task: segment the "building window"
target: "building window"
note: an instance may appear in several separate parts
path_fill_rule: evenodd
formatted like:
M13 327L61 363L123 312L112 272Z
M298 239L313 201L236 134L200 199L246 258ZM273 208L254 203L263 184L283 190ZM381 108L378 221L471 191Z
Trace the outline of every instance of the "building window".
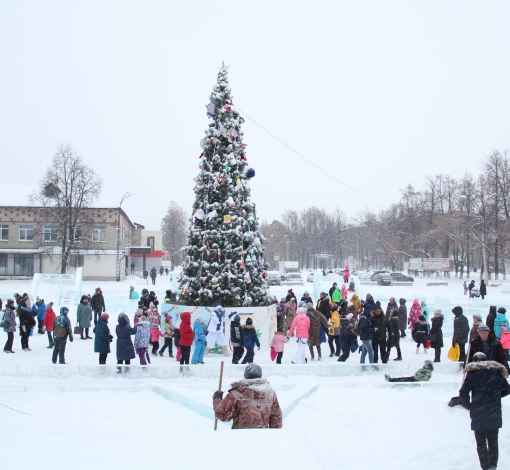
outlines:
M0 224L0 240L3 241L8 241L9 235L9 228L8 224Z
M14 275L31 276L34 274L34 254L14 254Z
M146 246L148 246L152 248L152 250L154 250L155 238L154 236L151 236L147 237L147 242Z
M80 226L76 226L74 227L69 227L68 233L68 237L70 242L80 242L82 237L82 230Z
M32 241L33 239L33 225L31 224L21 224L19 230L19 240L22 241Z
M92 234L92 241L95 242L106 242L106 226L94 226Z
M0 275L7 275L8 257L7 253L0 253Z
M84 266L84 255L78 254L70 254L69 261L69 266L75 268Z
M57 240L57 226L55 225L44 225L43 236L44 234L44 241L47 242L56 242Z

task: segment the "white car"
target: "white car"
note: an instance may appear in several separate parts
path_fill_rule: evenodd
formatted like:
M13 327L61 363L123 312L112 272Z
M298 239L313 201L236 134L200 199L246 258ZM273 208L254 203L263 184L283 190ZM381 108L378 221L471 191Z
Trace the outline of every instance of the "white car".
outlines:
M289 285L303 285L303 281L301 273L288 273L285 279L282 283L282 284Z
M307 275L307 282L313 282L314 280L314 278L315 272L309 272Z

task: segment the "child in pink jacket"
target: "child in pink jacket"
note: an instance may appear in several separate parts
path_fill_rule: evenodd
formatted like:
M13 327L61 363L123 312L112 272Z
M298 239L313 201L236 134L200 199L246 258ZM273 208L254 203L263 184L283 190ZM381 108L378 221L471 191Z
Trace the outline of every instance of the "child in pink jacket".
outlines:
M306 352L306 346L308 341L309 335L310 320L306 314L306 308L302 307L299 307L296 312L297 314L292 322L289 332L289 336L293 336L292 335L296 329L296 336L298 339L298 350L291 362L294 364L301 362L301 363L306 364L307 363Z
M275 333L271 343L271 348L274 348L277 353L276 362L277 364L281 364L281 360L283 355L284 349L284 344L289 342L290 338L284 335L282 328Z

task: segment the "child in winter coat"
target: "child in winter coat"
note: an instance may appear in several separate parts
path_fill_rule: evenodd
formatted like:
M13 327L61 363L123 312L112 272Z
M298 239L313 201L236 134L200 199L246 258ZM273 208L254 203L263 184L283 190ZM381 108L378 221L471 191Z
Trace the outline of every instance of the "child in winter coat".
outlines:
M426 345L426 340L429 330L427 322L424 316L420 315L418 319L414 324L413 333L412 331L412 336L414 340L417 344L416 350L416 354L419 354L419 349L420 345L423 345L424 353L427 354Z
M152 312L149 317L150 321L151 334L152 354L153 356L157 356L157 352L159 348L159 338L164 336L160 330L161 322L161 316L156 308L153 307ZM150 305L154 305L151 301ZM151 310L149 307L149 311Z
M181 349L179 344L180 338L180 324L177 324L174 328L173 336L174 342L174 346L175 346L177 350L176 357L176 362L180 362L182 354Z
M276 362L277 364L281 364L281 360L283 356L284 348L284 344L289 342L290 338L284 334L282 329L276 332L272 340L271 344L271 348L274 348L277 353Z
M253 363L254 357L254 347L256 344L260 351L260 344L253 322L251 318L247 318L245 325L243 325L242 330L243 344L246 349L246 354L241 364Z
M42 326L46 331L48 337L49 343L48 349L52 349L54 344L53 332L56 315L53 309L53 302L49 302L47 306L47 310L46 310Z
M146 357L146 353L150 342L150 323L144 315L142 315L137 325L137 329L134 342L134 347L137 352L139 356L140 361L140 365L147 365Z
M347 300L348 295L348 291L346 285L344 284L342 284L341 291L342 296L342 300Z
M497 339L500 339L502 334L501 329L502 326L505 325L509 328L509 321L506 317L506 309L503 307L499 307L501 308L498 308L496 317L494 323L494 329L495 335Z
M405 377L391 378L390 376L385 374L385 379L390 382L414 382L429 381L431 377L433 369L433 364L431 360L426 360L424 364L423 368L419 369L414 375L415 376Z
M206 339L204 323L205 320L203 316L199 315L195 321L193 327L193 331L195 335L194 340L195 347L194 352L191 363L194 364L201 363L199 364L204 364L203 359L205 351L206 343Z
M180 334L179 345L181 349L181 358L180 362L181 366L185 364L188 365L190 357L191 346L193 343L195 334L191 326L191 312L182 312L181 317ZM181 367L179 371L183 372L183 367Z
M244 353L243 339L242 334L242 327L240 323L240 317L237 312L233 312L228 316L231 318L230 327L230 334L231 344L233 349L232 364L238 364L242 358Z
M340 319L337 306L333 306L331 312L331 318L329 322L328 341L331 353L329 357L340 356ZM336 351L333 345L334 343L336 347Z
M163 328L164 326L165 331L163 335L164 341L164 345L160 351L158 355L163 356L164 351L168 348L169 352L169 357L173 358L172 345L172 339L174 328L172 321L172 316L167 312L165 315L165 319L163 323Z
M414 326L415 324L421 314L421 308L420 303L418 299L414 299L413 304L410 310L408 322L410 328L413 332Z

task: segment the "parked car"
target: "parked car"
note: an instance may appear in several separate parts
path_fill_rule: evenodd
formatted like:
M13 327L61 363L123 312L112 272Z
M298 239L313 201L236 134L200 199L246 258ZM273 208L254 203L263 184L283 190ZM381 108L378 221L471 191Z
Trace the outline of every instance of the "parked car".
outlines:
M414 278L410 276L406 275L402 273L398 273L394 272L395 273L390 273L391 278L392 277L394 281L405 282L414 282Z
M371 275L371 280L374 281L376 280L375 276L379 274L390 274L390 271L388 270L375 270Z
M281 281L280 276L278 271L267 271L267 276L266 281L267 281L269 285L275 285L279 286L281 285Z
M303 285L302 273L288 273L284 282L283 280L283 283L287 285Z
M313 282L314 280L314 278L315 272L309 272L307 275L307 282Z
M383 286L391 286L391 284L393 280L392 276L388 273L378 273L373 276L372 280L377 282L378 285Z

